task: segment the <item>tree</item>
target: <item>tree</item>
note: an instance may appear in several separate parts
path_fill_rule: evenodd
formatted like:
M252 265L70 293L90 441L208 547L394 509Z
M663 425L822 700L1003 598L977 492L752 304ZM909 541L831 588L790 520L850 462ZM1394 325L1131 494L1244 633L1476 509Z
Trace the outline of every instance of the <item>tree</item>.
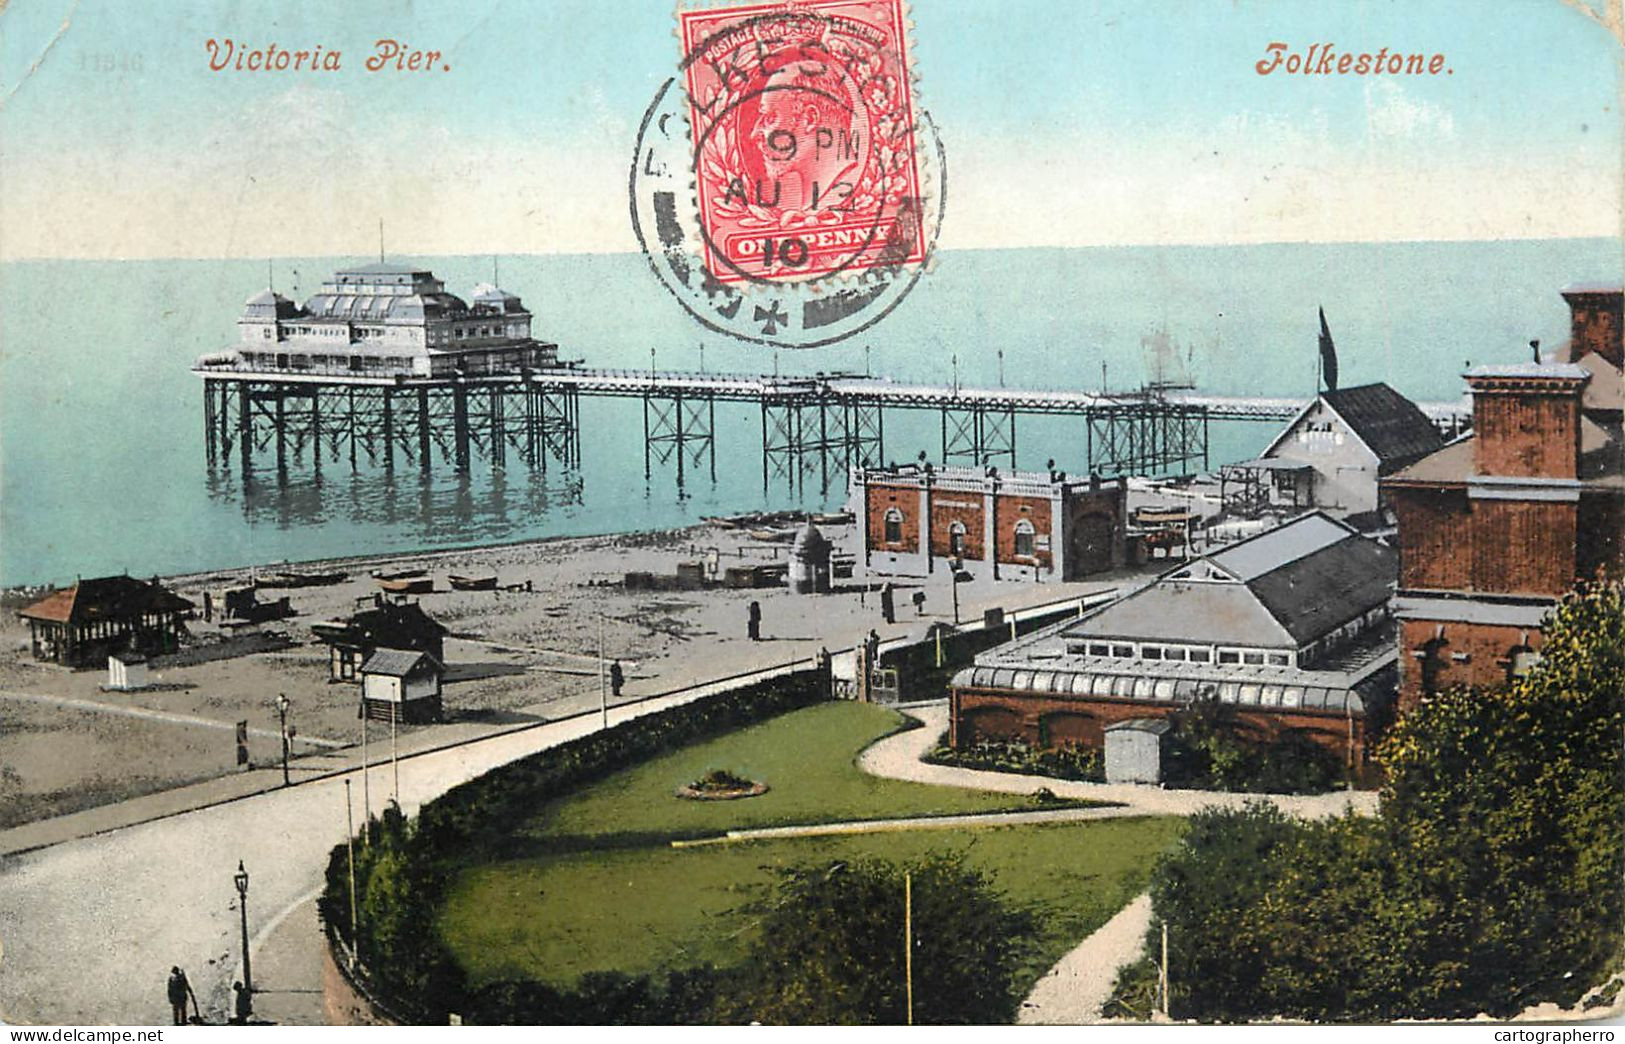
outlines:
M1297 825L1272 805L1252 801L1241 809L1204 808L1192 815L1176 849L1158 861L1151 876L1150 891L1156 916L1147 935L1147 951L1159 954L1162 924L1169 925L1169 965L1177 971L1173 1012L1177 1017L1224 1021L1247 1018L1263 1008L1264 987L1261 971L1269 952L1269 934L1259 932L1256 915L1272 880L1276 852L1293 839Z
M1168 923L1175 1016L1219 1020L1281 1016L1325 1020L1506 1016L1542 1000L1569 1003L1601 979L1625 937L1625 850L1620 841L1625 808L1625 606L1618 583L1582 586L1558 607L1544 630L1543 663L1530 675L1497 689L1449 691L1424 703L1396 722L1377 753L1388 774L1377 817L1299 823L1266 806L1197 813L1179 848L1154 868L1151 890L1158 923Z
M1382 795L1381 819L1389 830L1396 866L1422 902L1432 904L1417 1000L1432 1012L1445 1015L1508 1014L1541 999L1569 1000L1593 981L1620 944L1625 860L1620 834L1625 817L1625 711L1625 608L1619 583L1585 584L1561 603L1544 630L1541 664L1528 676L1495 690L1452 689L1412 710L1397 723L1378 750L1389 777Z
M762 908L759 935L746 962L750 981L736 1002L735 1018L778 1024L899 1024L907 1020L904 949L904 872L910 873L912 887L913 1013L915 1022L959 1024L1009 1023L1019 1001L1011 982L1017 964L1028 951L1036 923L1030 912L1014 909L980 872L966 867L957 856L936 855L907 866L871 860L854 860L786 869Z

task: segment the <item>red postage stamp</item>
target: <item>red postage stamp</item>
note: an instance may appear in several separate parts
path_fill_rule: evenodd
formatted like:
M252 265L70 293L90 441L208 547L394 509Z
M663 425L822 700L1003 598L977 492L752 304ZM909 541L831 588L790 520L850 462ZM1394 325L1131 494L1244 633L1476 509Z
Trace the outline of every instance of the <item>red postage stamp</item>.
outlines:
M834 274L920 263L927 253L903 0L797 0L679 12L694 161L694 177L706 266L715 279L723 283L809 281Z

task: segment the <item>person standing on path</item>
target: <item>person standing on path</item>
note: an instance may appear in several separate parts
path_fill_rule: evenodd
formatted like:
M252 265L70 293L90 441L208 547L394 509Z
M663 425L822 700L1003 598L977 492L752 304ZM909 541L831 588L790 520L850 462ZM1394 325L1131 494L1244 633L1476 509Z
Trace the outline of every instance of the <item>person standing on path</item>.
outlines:
M758 601L754 600L749 603L747 617L748 638L752 641L760 641L761 608Z
M167 995L172 1011L172 1025L179 1026L188 1024L186 1010L189 997L195 1014L198 1010L196 998L185 973L177 966L173 966L167 982Z
M252 1002L251 991L245 988L240 981L234 981L232 987L235 994L234 1003L234 1016L228 1021L235 1025L247 1025L252 1015Z
M622 689L624 682L624 673L619 660L614 660L611 665L609 672L609 678L612 695L616 698L620 698L622 694Z
M888 581L882 588L880 596L882 617L888 625L895 623L895 606L894 589L892 583Z

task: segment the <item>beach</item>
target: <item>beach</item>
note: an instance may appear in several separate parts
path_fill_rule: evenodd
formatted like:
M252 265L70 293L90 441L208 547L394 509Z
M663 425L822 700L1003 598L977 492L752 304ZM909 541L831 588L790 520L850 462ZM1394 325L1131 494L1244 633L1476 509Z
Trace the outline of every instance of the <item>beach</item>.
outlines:
M627 700L857 645L872 627L885 639L921 634L933 622L952 620L952 595L943 569L926 581L898 578L896 624L883 623L876 591L883 577L838 581L836 594L796 595L787 588L626 589L625 574L643 571L675 582L678 563L715 561L720 575L730 566L784 562L789 543L756 539L749 530L706 525L601 537L561 538L462 550L350 558L171 576L163 584L198 605L198 618L188 622L191 650L245 651L204 662L174 665L155 659L148 690L107 692L105 668L72 671L32 659L27 626L15 613L28 599L22 591L7 593L0 640L0 829L237 773L234 723L248 722L250 762L260 769L280 764L278 694L287 695L296 731L289 777L295 781L325 773L336 751L362 743L358 684L329 681L329 649L312 634L311 624L347 616L383 595L375 574L423 570L435 591L409 597L451 632L446 641L445 724L399 727L393 743L405 753L595 709L600 701L599 655L622 662ZM218 622L202 622L203 594L287 568L305 573L346 573L346 579L328 586L262 589L261 599L288 597L297 615L248 627L230 643ZM960 586L961 619L978 619L985 607L1019 608L1111 587L1143 569L1072 584L1035 581L1029 571L997 581L983 574ZM495 575L499 590L452 591L448 577ZM854 551L854 526L825 526L838 554ZM369 725L374 759L390 756L389 725ZM751 642L746 635L747 607L754 600L762 607L762 641ZM249 651L284 635L287 648ZM913 591L925 592L923 614L915 615Z

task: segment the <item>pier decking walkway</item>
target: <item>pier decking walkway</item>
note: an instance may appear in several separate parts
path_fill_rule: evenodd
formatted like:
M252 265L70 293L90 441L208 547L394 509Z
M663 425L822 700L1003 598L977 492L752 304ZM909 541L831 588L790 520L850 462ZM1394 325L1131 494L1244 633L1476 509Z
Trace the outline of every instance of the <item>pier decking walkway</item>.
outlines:
M311 446L391 464L396 454L427 467L437 447L442 459L465 471L476 454L504 467L509 450L544 471L550 458L568 467L579 462L581 396L641 400L643 412L646 478L656 463L675 466L679 482L701 467L715 477L715 406L720 402L756 404L760 408L763 484L783 477L795 489L815 475L825 490L854 463L885 461L885 413L889 410L933 411L941 415L941 462L1015 467L1017 416L1077 417L1084 421L1081 459L1093 474L1150 474L1206 468L1210 421L1283 422L1306 405L1300 398L1215 395L1177 387L1122 392L999 388L919 384L843 372L808 376L561 367L507 372L467 372L451 377L388 375L321 364L270 369L237 363L201 363L193 370L205 381L205 417L211 461L229 461L235 444L247 469L256 450L274 450L279 468ZM1441 426L1457 425L1464 411L1460 403L1428 403L1421 406Z

